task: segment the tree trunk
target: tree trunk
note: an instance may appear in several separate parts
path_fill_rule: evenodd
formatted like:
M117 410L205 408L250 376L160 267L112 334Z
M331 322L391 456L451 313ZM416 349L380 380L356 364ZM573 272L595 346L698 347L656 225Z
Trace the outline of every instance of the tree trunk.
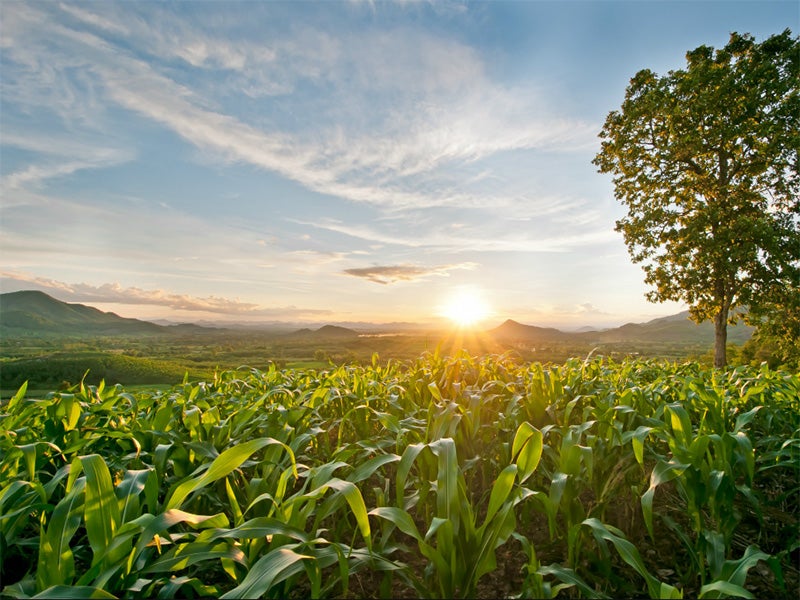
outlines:
M727 333L728 308L723 306L714 318L715 330L714 368L724 368L727 363L726 355Z

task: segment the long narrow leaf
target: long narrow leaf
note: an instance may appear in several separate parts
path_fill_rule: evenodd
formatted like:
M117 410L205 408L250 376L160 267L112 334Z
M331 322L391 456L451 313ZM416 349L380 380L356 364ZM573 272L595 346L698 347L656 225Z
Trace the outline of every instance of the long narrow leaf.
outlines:
M282 547L268 553L253 564L241 584L220 597L225 600L232 599L240 599L259 598L266 594L273 586L304 570L302 561L309 560L314 560L312 556L302 555L289 548Z
M180 507L186 498L193 492L204 487L213 482L226 476L239 467L255 452L269 445L279 445L285 448L291 457L293 466L296 464L293 453L287 445L272 438L260 438L240 444L226 450L216 458L205 472L182 483L176 487L165 508L168 510ZM295 465L293 474L298 477Z

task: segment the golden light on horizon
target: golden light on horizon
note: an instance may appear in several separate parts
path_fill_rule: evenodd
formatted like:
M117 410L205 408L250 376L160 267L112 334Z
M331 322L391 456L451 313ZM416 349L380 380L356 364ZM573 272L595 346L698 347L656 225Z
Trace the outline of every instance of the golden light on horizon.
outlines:
M464 288L453 293L447 300L442 307L440 314L453 322L460 327L470 327L474 326L479 322L489 316L491 312L480 291L472 288Z

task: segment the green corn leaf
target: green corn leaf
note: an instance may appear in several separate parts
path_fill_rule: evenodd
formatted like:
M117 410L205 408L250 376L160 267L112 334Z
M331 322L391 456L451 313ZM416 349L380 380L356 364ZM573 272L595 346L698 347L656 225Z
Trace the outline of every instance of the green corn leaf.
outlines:
M357 525L367 546L371 548L371 532L365 504L360 490L351 482L334 478L324 486L335 490L343 495L347 501L356 520Z
M360 465L347 477L347 480L353 483L357 483L366 479L373 475L378 469L384 465L400 461L401 457L395 454L386 454L373 457Z
M214 545L193 542L172 548L167 552L145 568L140 573L154 573L174 571L179 571L198 563L209 560L227 559L238 563L246 567L248 562L242 550L227 543L222 543Z
M36 480L36 466L37 448L38 442L17 446L16 447L23 453L28 473L28 479L32 481Z
M428 445L438 458L437 495L437 516L448 520L453 524L454 532L458 532L460 521L460 514L458 496L458 477L460 471L457 459L455 443L452 438L441 438Z
M555 563L554 564L539 567L537 572L543 576L551 575L569 586L575 586L581 591L582 597L591 598L598 598L603 599L609 597L596 590L589 585L571 569Z
M158 600L169 600L176 597L180 598L184 598L196 596L203 598L212 598L218 596L218 589L214 586L209 586L205 585L197 578L187 576L171 577L159 591L157 597ZM190 594L182 590L187 586L190 587L194 593Z
M543 452L543 433L527 422L523 422L518 428L512 444L512 461L515 461L520 470L520 483L524 482L531 476L538 466Z
M552 477L549 493L549 499L552 506L557 511L561 501L569 477L566 473L560 472L555 472Z
M750 599L756 598L753 594L746 589L739 585L734 584L728 581L717 580L709 584L703 585L700 591L699 598L711 598L730 597Z
M651 598L681 598L682 594L679 590L660 581L647 570L636 547L628 540L620 530L612 526L604 524L595 518L590 518L583 521L583 525L589 527L595 537L599 540L605 540L612 543L622 559L639 573L646 581Z
M397 469L396 480L396 503L399 508L404 508L404 493L406 480L413 464L418 456L424 449L428 447L427 444L421 443L408 445L404 451Z
M125 472L123 479L117 486L115 490L118 502L120 517L120 523L124 523L141 516L141 510L139 496L145 488L149 478L155 479L155 472L151 469L143 469L141 470L129 470Z
M103 458L97 454L80 457L86 479L84 510L84 519L89 540L94 555L93 564L102 556L112 539L120 523L120 511L109 470Z
M693 433L690 419L688 414L683 406L677 403L668 404L666 408L670 416L670 421L674 436L680 440L683 447L687 447L690 445Z
M5 408L6 412L9 414L13 414L15 410L18 405L23 399L27 391L28 385L28 381L25 381L18 389L16 393L11 398Z
M220 527L205 530L197 536L197 542L209 542L223 538L242 539L249 539L262 538L272 535L284 536L298 542L306 543L310 542L311 537L305 532L277 519L265 517L259 517L247 521L236 527L229 529Z
M631 439L632 446L636 460L640 465L644 464L643 454L644 446L644 441L649 433L654 430L652 427L644 426L639 426L635 431Z
M154 539L156 535L166 531L170 528L179 523L187 523L192 526L206 528L225 527L229 524L228 519L222 512L212 516L192 514L176 509L170 509L163 513L148 521L136 546L136 553L139 554Z
M733 433L737 434L753 420L757 413L759 411L765 407L761 406L757 406L752 409L748 411L737 416L734 427Z
M641 496L641 502L644 518L651 538L654 538L653 519L652 505L656 488L660 485L668 482L682 475L689 465L678 463L673 461L667 462L659 460L654 469L651 475L651 479L649 489Z
M506 501L513 488L516 476L518 472L517 465L512 464L503 469L497 478L492 488L491 494L486 516L484 522L484 527L488 524L497 513Z
M376 507L367 514L388 520L404 533L412 537L419 542L424 542L410 514L406 511L397 507Z
M49 588L31 598L38 599L54 599L58 600L62 599L66 600L79 599L109 599L116 600L117 597L99 588L87 586L74 586L58 585Z
M69 543L82 521L82 502L84 497L85 479L80 477L75 483L70 491L56 506L51 516L45 534L40 536L40 543L36 578L37 588L40 592L54 585L68 585L72 582L74 575L74 557Z
M275 585L305 570L301 561L314 560L312 556L300 554L287 547L282 547L268 553L253 564L241 584L220 597L222 599L241 599L258 598L264 595Z
M746 548L743 557L737 560L729 560L724 562L720 579L731 583L738 586L744 586L748 571L760 561L767 561L772 557L760 550L755 545L751 545Z
M211 483L226 476L239 467L255 452L269 445L280 445L291 455L294 477L298 477L294 455L290 448L284 443L272 438L260 438L240 444L226 450L216 458L205 472L178 485L175 489L166 505L167 510L178 508L191 493L206 486Z
M230 477L225 477L225 484L226 494L235 525L240 525L243 521L243 514L230 481Z

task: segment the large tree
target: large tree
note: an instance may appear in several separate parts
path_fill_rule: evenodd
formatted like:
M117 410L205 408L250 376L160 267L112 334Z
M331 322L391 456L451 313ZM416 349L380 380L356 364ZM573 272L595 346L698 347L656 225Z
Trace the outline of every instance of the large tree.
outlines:
M715 367L726 365L727 324L741 316L737 308L752 309L752 315L762 315L761 305L793 305L786 297L797 293L800 282L800 178L798 174L798 151L800 147L800 42L788 29L757 44L752 36L733 33L724 49L701 46L686 54L687 67L660 76L646 69L633 76L620 110L610 112L601 132L602 148L593 161L603 173L612 173L616 197L627 207L627 216L616 222L616 230L622 232L633 261L642 264L646 282L654 287L646 297L653 302L672 300L687 302L695 322L711 319L715 322Z

